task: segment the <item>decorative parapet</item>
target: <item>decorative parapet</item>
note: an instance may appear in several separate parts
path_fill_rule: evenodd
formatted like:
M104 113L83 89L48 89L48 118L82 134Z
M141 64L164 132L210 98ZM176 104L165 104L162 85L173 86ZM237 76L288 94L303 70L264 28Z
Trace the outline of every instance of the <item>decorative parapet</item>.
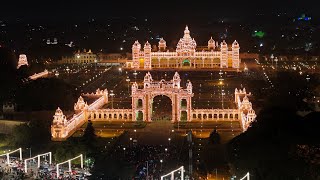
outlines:
M44 71L39 73L35 73L34 75L28 77L32 80L36 80L36 79L44 77L48 75L49 73L49 71L45 69Z
M95 91L97 92L88 93L84 93L80 94L83 96L90 97L97 97L106 96L104 95L108 96L108 90L107 89L103 90L100 90L99 88Z

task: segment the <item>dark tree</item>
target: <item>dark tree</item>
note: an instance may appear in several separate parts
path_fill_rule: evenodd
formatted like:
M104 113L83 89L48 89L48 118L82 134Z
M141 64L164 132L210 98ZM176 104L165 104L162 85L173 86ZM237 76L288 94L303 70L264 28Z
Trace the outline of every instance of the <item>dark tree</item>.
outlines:
M54 78L46 79L48 78L41 78L23 85L18 89L16 97L16 101L20 109L25 111L38 110L55 110L58 106L65 110L69 110L73 108L73 104L76 100L79 95L75 88L61 80Z
M84 132L83 138L84 137L86 139L91 140L95 138L96 137L95 130L91 121L92 120L88 120L87 126Z
M214 144L220 144L220 136L216 129L214 129L210 134L209 138L211 143Z
M17 64L17 59L15 55L12 50L8 49L9 48L0 47L0 82L1 86L0 91L0 103L5 100L9 100L14 96L14 92L18 85L18 79L16 70Z
M82 138L82 139L85 144L89 149L93 148L95 141L96 141L96 137L95 130L91 121L92 120L88 120L87 126L84 132L84 134Z

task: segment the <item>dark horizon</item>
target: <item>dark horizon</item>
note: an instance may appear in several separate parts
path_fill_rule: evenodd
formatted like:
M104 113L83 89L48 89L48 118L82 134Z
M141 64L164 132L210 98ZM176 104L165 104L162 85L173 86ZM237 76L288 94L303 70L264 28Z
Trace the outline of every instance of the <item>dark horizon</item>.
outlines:
M307 1L280 1L282 2L272 0L265 3L257 1L241 2L243 1L231 2L223 2L203 1L199 3L195 1L189 2L182 1L154 3L149 1L140 1L136 3L129 2L127 3L116 1L109 2L107 1L91 1L88 3L81 1L76 1L60 2L51 0L44 3L35 2L33 1L21 2L11 1L6 3L6 7L0 13L0 18L13 19L20 18L32 20L51 20L58 21L83 19L94 18L107 18L118 17L122 18L126 17L149 18L156 18L175 19L183 21L192 18L196 19L205 17L210 18L237 18L250 17L259 14L264 14L269 15L277 13L298 14L305 13L310 16L319 17L320 14L312 3L308 3Z

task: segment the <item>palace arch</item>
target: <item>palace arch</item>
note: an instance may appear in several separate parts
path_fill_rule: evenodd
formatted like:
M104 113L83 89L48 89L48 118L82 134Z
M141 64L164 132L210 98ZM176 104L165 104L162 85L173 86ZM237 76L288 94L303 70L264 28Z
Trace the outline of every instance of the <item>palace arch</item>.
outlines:
M138 119L137 113L140 112L143 114L143 120L148 122L152 121L152 113L153 99L158 96L167 96L171 101L172 111L171 122L181 121L181 114L183 114L183 119L190 121L191 119L191 99L193 96L192 89L192 85L189 81L186 89L181 88L180 84L181 80L179 74L176 72L171 81L159 80L161 81L153 81L151 74L148 72L144 78L144 85L143 89L139 89L137 83L134 83L132 87L132 105L138 104L132 107L133 115L133 119L136 120ZM141 106L138 106L139 102L141 102Z

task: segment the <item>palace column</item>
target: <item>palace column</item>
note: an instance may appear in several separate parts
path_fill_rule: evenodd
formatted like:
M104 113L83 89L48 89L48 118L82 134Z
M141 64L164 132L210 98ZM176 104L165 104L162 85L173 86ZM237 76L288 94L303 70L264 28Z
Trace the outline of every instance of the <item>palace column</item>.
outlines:
M177 115L178 107L177 107L179 103L177 103L177 94L174 94L170 97L172 97L172 122L176 122L177 120Z
M187 99L187 121L191 121L191 114L192 106L191 97L190 95Z

